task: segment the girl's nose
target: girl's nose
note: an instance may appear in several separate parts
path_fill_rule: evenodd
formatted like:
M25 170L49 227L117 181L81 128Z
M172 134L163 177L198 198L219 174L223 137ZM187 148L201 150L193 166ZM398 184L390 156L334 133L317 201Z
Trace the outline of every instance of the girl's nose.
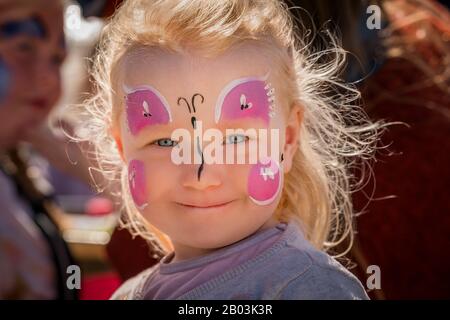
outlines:
M218 165L204 163L203 165L199 164L186 165L185 171L182 182L183 187L187 188L191 188L202 191L214 188L219 187L222 183L221 173Z

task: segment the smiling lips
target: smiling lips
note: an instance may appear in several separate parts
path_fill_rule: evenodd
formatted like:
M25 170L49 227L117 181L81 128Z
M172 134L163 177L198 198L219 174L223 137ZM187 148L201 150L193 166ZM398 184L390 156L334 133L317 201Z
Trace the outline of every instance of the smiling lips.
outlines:
M229 202L225 202L207 203L190 204L184 203L176 203L187 208L207 209L219 208L224 207L233 201L227 201Z

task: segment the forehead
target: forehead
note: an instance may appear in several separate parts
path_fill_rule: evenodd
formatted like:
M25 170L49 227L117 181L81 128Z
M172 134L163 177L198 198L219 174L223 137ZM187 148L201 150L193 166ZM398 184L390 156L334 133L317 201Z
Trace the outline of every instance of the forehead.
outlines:
M251 76L263 76L270 72L272 68L269 57L262 51L260 46L253 44L243 44L227 51L223 54L212 58L206 58L193 52L183 54L168 52L162 49L148 48L137 49L125 57L122 70L122 82L130 86L137 86L145 84L152 85L166 95L175 95L179 96L190 95L200 90L211 98L219 93L228 82L235 79Z

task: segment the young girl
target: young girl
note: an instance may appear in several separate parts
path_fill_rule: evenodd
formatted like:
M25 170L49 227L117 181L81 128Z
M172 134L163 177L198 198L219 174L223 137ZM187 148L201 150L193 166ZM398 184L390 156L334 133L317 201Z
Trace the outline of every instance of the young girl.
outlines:
M369 123L356 105L359 94L356 90L341 83L338 77L345 55L332 38L330 49L317 53L312 52L301 30L296 30L288 10L282 2L274 0L176 1L131 0L125 2L105 29L94 66L94 77L98 91L84 106L88 114L84 133L97 147L100 168L112 179L121 176L123 201L128 213L128 226L158 247L163 257L160 263L128 281L113 295L113 299L368 299L364 288L354 276L326 252L337 253L337 246L353 240L351 190L354 182L348 170L357 158L367 159L377 139L377 125Z

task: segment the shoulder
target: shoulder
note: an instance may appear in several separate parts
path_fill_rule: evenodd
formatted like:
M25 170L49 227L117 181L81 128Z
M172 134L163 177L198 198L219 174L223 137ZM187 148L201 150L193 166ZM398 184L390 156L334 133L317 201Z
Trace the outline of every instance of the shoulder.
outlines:
M297 254L292 255L295 257L290 263L294 262L299 259L298 264L303 266L299 272L292 273L286 281L278 294L278 299L368 299L367 293L359 280L349 271L337 261L326 253L310 247L311 248L299 248Z
M159 264L151 267L143 271L137 275L129 279L122 284L113 294L110 298L110 300L132 300L139 299L140 290L144 285L150 275L155 271Z
M271 264L276 264L282 278L282 285L279 287L276 299L368 299L367 294L362 284L354 275L335 259L326 253L315 248L303 237L302 233L292 232L292 236L285 242L282 248L278 253L276 261Z

